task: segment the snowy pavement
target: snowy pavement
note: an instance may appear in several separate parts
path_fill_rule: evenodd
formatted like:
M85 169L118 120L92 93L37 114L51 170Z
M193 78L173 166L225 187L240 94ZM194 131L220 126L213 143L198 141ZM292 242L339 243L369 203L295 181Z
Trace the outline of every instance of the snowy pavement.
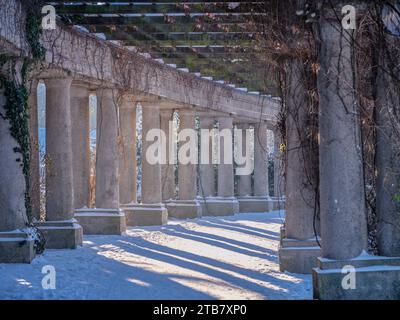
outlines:
M0 264L0 299L310 299L312 295L310 276L290 274L279 272L277 252L282 216L277 212L271 213L252 213L240 214L230 217L208 217L200 219L181 221L170 221L167 226L157 227L129 228L125 236L84 236L84 246L76 250L48 250L29 265L19 264ZM42 289L42 268L47 265L54 266L56 273L56 290L46 290Z

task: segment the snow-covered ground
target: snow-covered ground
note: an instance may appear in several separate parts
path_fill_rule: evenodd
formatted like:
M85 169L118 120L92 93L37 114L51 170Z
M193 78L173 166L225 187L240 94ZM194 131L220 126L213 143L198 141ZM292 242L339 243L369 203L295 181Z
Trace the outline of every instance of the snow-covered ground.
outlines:
M279 273L277 251L282 217L278 212L240 214L230 217L214 217L183 221L171 221L168 225L160 227L130 228L125 236L84 236L84 247L74 250L48 250L29 265L17 264L12 265L0 264L0 299L7 299L311 299L311 276ZM41 269L47 265L54 266L56 273L56 290L44 290L41 283L44 276Z

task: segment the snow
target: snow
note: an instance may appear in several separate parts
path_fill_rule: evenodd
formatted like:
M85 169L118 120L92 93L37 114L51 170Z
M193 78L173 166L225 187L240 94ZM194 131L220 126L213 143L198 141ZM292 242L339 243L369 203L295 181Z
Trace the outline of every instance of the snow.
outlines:
M282 216L280 212L239 214L231 217L207 217L199 219L181 221L173 220L167 226L153 227L129 228L125 236L85 236L83 247L73 250L48 250L30 264L0 264L0 299L7 299L312 299L311 276L285 273L279 272L277 253ZM49 265L54 266L56 273L56 290L42 290L42 268Z

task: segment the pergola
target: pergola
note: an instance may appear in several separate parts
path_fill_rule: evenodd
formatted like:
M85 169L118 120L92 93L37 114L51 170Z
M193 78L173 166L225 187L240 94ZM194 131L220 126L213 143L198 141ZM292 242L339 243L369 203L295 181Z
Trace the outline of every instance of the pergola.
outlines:
M197 1L193 0L173 1L164 0L160 1L146 1L51 1L47 3L55 6L56 12L66 24L78 25L85 28L88 32L93 33L110 41L116 41L123 45L154 59L195 73L199 73L205 77L211 77L216 81L238 87L245 88L249 91L275 95L277 90L263 60L263 56L262 35L261 29L255 27L262 17L262 9L263 1L242 1L238 2L224 1Z

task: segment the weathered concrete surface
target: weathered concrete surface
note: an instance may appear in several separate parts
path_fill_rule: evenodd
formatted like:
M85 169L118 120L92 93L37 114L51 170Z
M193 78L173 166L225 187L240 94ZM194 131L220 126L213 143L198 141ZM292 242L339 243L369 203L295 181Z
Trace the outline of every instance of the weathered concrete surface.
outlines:
M174 110L170 109L160 110L160 125L161 129L166 135L166 145L165 153L167 161L167 164L162 164L161 167L162 197L163 202L170 200L175 198L176 185L175 180L175 166L170 162L172 154L176 155L177 151L174 146L175 145L170 145L170 135L176 141L177 138L169 124L173 121L173 116Z
M119 110L121 137L121 145L119 165L119 194L120 198L119 200L121 204L136 203L137 201L137 175L136 140L136 104L130 96L124 97Z
M128 226L144 226L163 225L167 224L168 218L168 213L166 207L162 204L135 204L123 207L126 217L126 222Z
M284 169L285 165L283 159L283 154L280 149L282 143L282 139L279 132L277 130L273 130L274 134L274 190L274 196L280 198L284 196L285 194L285 174Z
M39 149L38 126L38 114L37 95L38 81L35 79L28 84L29 92L28 104L29 112L29 122L30 144L31 149L30 156L30 178L29 193L31 204L31 213L32 219L40 220L40 168Z
M9 232L0 232L0 263L30 263L34 259L36 254L34 248L34 242L33 238L29 236L26 232L22 231L13 231Z
M280 271L287 271L292 273L309 274L312 272L312 268L316 267L317 263L317 259L321 254L321 249L318 245L315 239L304 240L300 240L287 238L282 238L279 249L279 259Z
M237 188L237 193L238 197L246 197L251 196L253 195L252 188L252 184L251 173L247 175L239 175L238 177ZM250 124L239 124L238 123L237 128L242 130L241 132L242 152L242 156L245 156L247 151L250 151L250 146L247 146L246 139L246 130L250 129Z
M151 155L147 155L147 151L154 141L147 141L146 138L148 132L153 129L160 129L160 113L157 105L142 104L142 156L142 191L141 204L124 206L124 210L127 216L127 224L136 226L151 225L161 225L167 223L167 210L162 202L161 179L161 166L159 162L152 164L150 157Z
M0 231L10 231L25 228L28 221L27 221L25 205L25 197L26 185L21 165L22 155L14 152L14 148L18 148L18 144L9 131L10 125L9 120L2 117L0 117L0 182ZM4 92L0 88L0 113L5 114L4 106L6 101L4 96ZM20 158L19 162L15 161Z
M267 154L267 145L268 141L267 136L267 129L268 127L266 122L256 123L254 130L254 196L261 196L268 197L269 195L268 165Z
M318 267L313 269L313 294L315 299L328 300L400 300L400 259L375 256L364 256L355 259L336 261L318 258L317 262ZM353 270L355 277L355 288L345 290L342 285L342 282L349 283L344 277L349 275L349 271L345 271L344 266L354 266Z
M75 219L72 219L68 221L54 221L36 222L35 224L38 229L42 232L45 238L46 242L46 249L76 249L77 247L82 245L82 241L83 235L82 228Z
M82 227L84 235L119 235L123 234L126 230L126 220L124 212L119 209L110 210L112 209L77 209L75 215L76 219Z
M260 197L253 196L249 196L251 197L238 197L239 207L240 212L268 212L273 210L273 201L268 197L258 196Z
M198 200L174 200L174 201L168 202L166 205L168 212L168 217L170 217L180 219L192 219L196 218L201 217L202 213L201 206Z
M338 70L351 70L353 49L348 29L345 33L338 21L333 17L327 20L321 18L320 27L321 35L320 68L318 74L319 113L320 149L319 155L320 163L320 201L321 223L322 253L323 257L333 259L349 259L357 256L367 248L367 220L366 215L363 170L363 161L360 131L360 118L357 101L354 95L355 90L353 87L354 81L352 72L342 72Z
M201 208L202 216L228 216L233 215L239 212L239 204L236 198L232 197L231 198L223 197L208 197L206 198L200 198L199 201Z
M74 208L76 209L90 206L89 205L89 196L90 164L90 131L89 108L89 92L88 88L81 84L77 83L73 83L71 87L71 115L72 137L73 174L74 188Z
M307 135L309 131L302 129L308 127L310 120L308 94L303 77L305 73L305 68L302 60L289 60L286 64L287 85L286 96L287 115L286 120L286 187L285 222L287 237L292 239L305 240L314 237L314 217L316 202L316 189L318 174L318 169L312 161L318 162L318 157L313 157L313 143Z
M318 146L307 129L312 124L311 117L308 92L303 77L307 70L303 61L298 59L286 61L286 74L287 84L285 93L287 114L286 121L286 173L285 180L286 185L285 220L285 236L279 249L280 269L299 273L310 273L315 265L316 258L321 255L321 249L314 240L315 234L319 231L316 207L317 203L316 198L317 194L316 190L318 174ZM277 185L279 193L281 188ZM275 163L279 162L279 158Z
M95 204L96 208L107 209L119 209L119 152L117 143L119 134L118 131L118 117L117 94L116 90L106 88L98 89L97 96L98 101L97 110L97 138L96 161L96 195Z
M216 195L215 180L215 173L214 166L212 161L213 147L212 143L213 139L211 133L208 140L208 164L199 164L200 177L199 180L199 193L201 197L211 197ZM200 129L211 130L214 128L215 120L213 117L209 117L202 115L200 118ZM200 153L204 153L207 151L200 149Z
M221 133L218 138L220 139L219 146L220 162L218 165L218 197L234 197L234 180L233 161L230 163L226 163L225 159L225 154L233 154L232 143L233 135L233 121L232 117L227 116L225 117L220 117L217 119L219 123L219 131L220 133L224 130L230 130L230 137L226 136L224 137ZM225 141L226 138L229 141Z
M46 88L46 154L47 158L46 171L46 221L62 221L73 219L74 209L73 176L72 153L71 119L70 96L70 90L72 78L53 78L45 80Z
M201 207L199 203L196 199L197 195L197 165L194 163L183 163L178 156L178 197L179 199L167 202L168 216L180 219L186 219L201 217ZM195 114L193 110L182 110L179 112L180 120L180 135L183 135L182 130L188 130L186 129L195 130ZM179 141L181 147L187 144L193 144L197 147L197 135L195 141L189 141L190 137L188 136L185 140ZM194 154L197 156L197 148ZM187 157L191 157L193 155L186 155Z
M343 30L336 17L341 8L337 7L335 13L333 9L325 10L319 21L320 43L318 81L319 105L319 129L320 137L319 152L321 232L322 244L322 257L333 260L349 260L359 256L367 247L367 222L365 202L362 147L360 127L360 116L354 87L355 81L354 74L342 70L352 70L353 64L354 45L353 30ZM323 299L378 298L384 291L392 295L396 289L392 287L395 282L398 272L389 271L382 273L381 270L368 269L358 270L357 274L359 278L356 290L343 290L341 283L343 276L340 269L329 269L323 270L313 269L314 296Z

